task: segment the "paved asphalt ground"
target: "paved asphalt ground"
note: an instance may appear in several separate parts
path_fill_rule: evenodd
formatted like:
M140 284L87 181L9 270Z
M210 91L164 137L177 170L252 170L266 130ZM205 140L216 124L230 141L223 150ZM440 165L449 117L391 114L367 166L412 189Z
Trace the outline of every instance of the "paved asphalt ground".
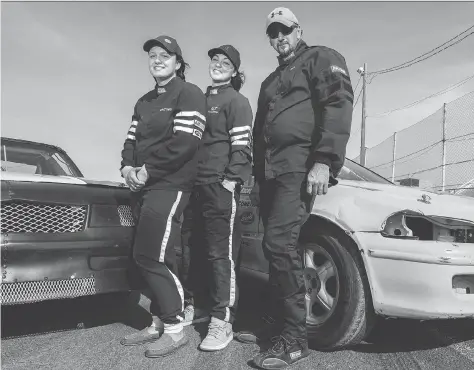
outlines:
M13 307L2 307L2 370L40 369L81 370L131 369L206 370L252 369L250 358L259 351L258 345L244 345L234 340L225 350L215 353L199 351L198 346L206 330L206 324L187 327L186 332L190 338L189 346L176 354L163 359L149 359L144 356L144 346L124 347L118 343L121 337L145 326L147 314L143 307L116 296L106 296L38 303ZM427 322L404 320L386 320L379 323L369 340L353 348L336 352L320 352L313 350L308 358L291 369L337 369L378 370L425 369L474 370L474 320L462 320ZM242 326L252 326L257 318L257 312L250 299L242 299L239 320Z

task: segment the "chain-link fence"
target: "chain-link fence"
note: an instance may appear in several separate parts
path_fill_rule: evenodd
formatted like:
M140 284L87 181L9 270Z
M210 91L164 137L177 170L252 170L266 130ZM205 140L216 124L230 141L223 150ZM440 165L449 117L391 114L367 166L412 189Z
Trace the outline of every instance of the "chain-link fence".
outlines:
M430 116L415 124L401 131L397 132L379 144L367 150L366 155L366 166L386 178L396 183L408 186L415 186L436 191L454 191L470 185L474 180L474 92L471 92L454 101L446 104ZM354 159L359 162L361 158Z

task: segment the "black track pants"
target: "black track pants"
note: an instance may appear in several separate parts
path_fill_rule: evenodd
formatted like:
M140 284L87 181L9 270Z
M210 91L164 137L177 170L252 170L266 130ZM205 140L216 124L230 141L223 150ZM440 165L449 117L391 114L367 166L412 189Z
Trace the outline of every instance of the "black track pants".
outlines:
M146 190L132 196L134 200L134 213L138 220L133 249L133 256L140 270L152 293L152 314L158 316L165 324L176 324L183 320L184 293L181 284L176 275L174 242L179 237L180 229L180 218L189 199L189 193L180 191L166 190L156 189L158 190Z
M190 277L200 274L200 278L195 279L196 283L210 281L209 293L211 302L211 316L229 322L234 322L238 298L238 291L236 275L236 264L240 247L240 234L236 217L240 194L240 188L231 193L219 183L194 186L193 199L196 203L193 213L193 218L200 229L199 238L203 241L194 243L191 247L199 256L194 259L194 254L191 250ZM207 263L196 268L198 262L203 256L207 257ZM210 274L208 281L206 274Z
M306 173L288 173L260 183L260 212L264 228L263 246L265 255L269 262L269 282L280 313L279 317L283 325L283 335L288 338L307 338L306 327L305 296L305 289L303 277L303 268L302 253L297 250L297 243L302 225L308 219L310 198L306 191Z
M182 262L180 271L181 273L180 277L183 284L185 304L190 304L202 308L207 308L209 305L210 273L207 258L203 244L203 217L192 216L199 213L196 192L192 192L189 202L183 213L183 222L181 231Z

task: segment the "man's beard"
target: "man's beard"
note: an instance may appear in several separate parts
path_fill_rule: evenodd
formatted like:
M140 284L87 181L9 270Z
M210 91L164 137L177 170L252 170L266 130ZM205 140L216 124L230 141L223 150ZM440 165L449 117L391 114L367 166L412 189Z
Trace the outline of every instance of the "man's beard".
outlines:
M295 48L290 45L289 43L282 44L284 45L288 45L288 47L284 50L280 49L280 45L278 45L278 50L281 58L285 59L286 58L290 56L294 52Z

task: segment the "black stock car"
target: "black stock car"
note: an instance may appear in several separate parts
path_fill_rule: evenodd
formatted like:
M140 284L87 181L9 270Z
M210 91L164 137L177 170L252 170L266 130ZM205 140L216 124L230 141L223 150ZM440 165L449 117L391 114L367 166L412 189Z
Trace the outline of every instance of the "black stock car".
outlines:
M63 149L55 146L21 140L2 138L1 147L1 255L2 265L1 304L6 305L130 290L128 270L130 259L130 247L133 235L133 222L129 200L129 189L120 183L87 180Z

